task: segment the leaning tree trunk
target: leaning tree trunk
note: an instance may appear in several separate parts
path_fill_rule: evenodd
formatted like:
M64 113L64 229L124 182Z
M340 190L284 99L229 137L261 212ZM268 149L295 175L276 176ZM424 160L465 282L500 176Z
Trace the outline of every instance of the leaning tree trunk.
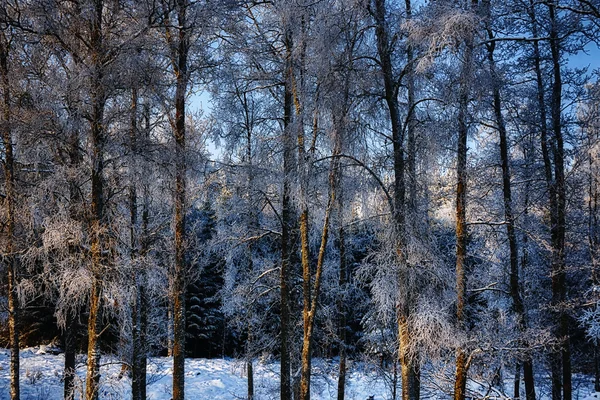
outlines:
M17 263L14 240L15 232L15 196L14 157L12 138L11 120L9 66L9 43L3 31L0 37L0 71L2 82L2 137L4 149L4 165L5 195L4 204L6 216L5 228L6 246L3 256L8 274L8 312L9 344L11 352L10 365L10 396L12 400L18 400L20 396L20 389L19 372L20 366L18 321L19 317L19 307L16 288L17 280Z
M309 301L309 306L305 305L303 313L304 325L304 332L302 350L301 380L300 387L300 400L310 400L310 381L311 365L310 361L311 357L314 325L320 291L320 287L322 280L323 266L327 245L331 212L334 206L336 198L336 193L340 175L340 163L339 158L341 146L341 136L338 131L335 141L334 152L332 159L329 176L329 196L324 218L319 249L316 266L314 282L312 290L309 294L309 298L305 297L305 301ZM308 247L308 232L301 232L302 248ZM305 229L308 224L304 224L304 228L300 229ZM307 267L303 266L305 272ZM309 265L307 270L311 271Z

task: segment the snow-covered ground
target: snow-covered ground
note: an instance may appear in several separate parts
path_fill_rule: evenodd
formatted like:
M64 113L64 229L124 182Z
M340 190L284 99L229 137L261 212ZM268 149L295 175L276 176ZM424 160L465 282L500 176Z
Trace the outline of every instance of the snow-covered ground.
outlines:
M229 359L186 359L186 398L196 400L245 399L247 384L245 365L240 361ZM21 350L21 400L43 400L62 399L63 387L61 379L64 360L64 355L43 354L46 349L37 347ZM366 400L372 396L376 400L388 399L388 390L383 379L363 364L356 364L349 372L347 377L346 398L350 400ZM120 377L121 366L116 360L103 357L101 371L101 399L112 399L125 400L130 399L131 382L126 374ZM171 396L171 358L157 358L149 359L148 372L148 399L159 400L169 400ZM337 383L337 364L317 360L314 367L314 375L311 381L312 399L331 399L336 397ZM254 367L255 371L255 399L277 400L279 387L278 380L279 365L275 363L262 364L257 362ZM0 348L0 400L9 399L9 363L10 351ZM78 359L78 391L81 392L85 378L84 357Z
M245 399L247 384L245 365L241 361L230 359L186 359L186 398L192 400L228 400ZM63 385L61 380L64 360L63 354L50 354L53 349L43 346L21 350L21 400L45 400L62 399ZM370 364L352 363L347 376L346 400L386 400L390 398L390 390L383 377ZM100 399L105 400L130 400L131 382L127 374L121 374L121 364L116 360L109 357L103 357L101 371L101 390ZM149 360L148 371L148 399L157 400L169 400L171 396L171 358L155 357ZM332 361L314 360L311 387L311 399L335 399L337 391L337 363ZM255 361L255 400L274 400L279 398L279 365L275 362L260 363ZM600 392L593 393L593 378L574 374L574 400L600 400ZM0 400L9 400L9 350L0 349ZM489 399L505 399L510 398L495 389L490 392L489 384L477 384L477 379L469 382L470 390L477 393L487 393ZM79 356L77 372L77 391L81 395L85 376L84 356ZM429 400L441 400L450 398L430 386L425 397ZM551 394L538 387L537 392L539 400L547 400ZM504 379L505 393L512 391L512 376Z

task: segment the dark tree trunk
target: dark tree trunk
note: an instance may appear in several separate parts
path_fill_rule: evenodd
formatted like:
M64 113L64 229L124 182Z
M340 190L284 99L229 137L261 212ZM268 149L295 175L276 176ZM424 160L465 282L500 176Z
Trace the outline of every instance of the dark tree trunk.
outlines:
M533 55L534 67L536 75L538 108L540 123L541 145L545 177L548 190L550 211L550 223L551 227L557 226L557 211L558 207L551 155L551 151L554 146L548 139L547 112L542 67L542 61L540 49L538 41L533 41ZM560 359L560 355L550 355L551 376L552 388L552 400L561 400L562 383ZM527 400L535 400L535 391L533 383L533 366L524 364L525 381L527 396ZM532 27L532 35L537 38L538 32L534 1L530 0L529 11ZM530 379L525 371L532 370ZM530 384L528 388L528 381Z
M405 223L406 219L405 210L405 164L404 133L400 119L398 96L399 83L395 80L391 56L393 51L386 25L387 12L385 0L373 0L372 14L375 20L375 32L377 40L377 47L384 84L384 97L388 109L392 133L394 169L394 208L393 213L397 239L398 254L403 258L400 262L405 265ZM420 396L420 371L417 358L408 356L409 349L412 345L412 335L408 321L414 300L408 289L402 302L397 307L398 355L401 368L403 400L418 400ZM409 93L409 114L408 119L410 139L410 144L414 146L414 108L414 82L409 71L408 83ZM414 203L416 194L415 177L415 161L414 154L409 154L409 178L411 182L409 195L411 203ZM410 1L406 1L407 14L410 18L411 10ZM408 48L407 57L412 58L412 49Z
M131 367L132 379L132 400L139 400L145 399L144 393L146 384L144 371L146 367L145 358L145 351L144 334L142 333L143 291L142 272L138 270L137 259L139 253L138 248L139 243L137 230L138 220L138 197L136 183L138 177L135 171L135 164L137 160L138 144L137 146L138 136L138 91L136 87L132 89L130 127L130 147L132 164L130 174L129 199L130 223L130 254L132 266L132 282L135 288L135 291L132 310L132 352L131 359L132 363Z
M407 101L408 113L406 122L407 142L407 164L408 186L408 196L407 201L409 213L415 213L417 208L416 204L417 188L416 165L416 155L417 151L416 142L416 126L417 122L416 109L415 92L414 61L415 63L413 46L409 43L406 49L407 64L406 69ZM412 7L411 0L405 0L406 15L407 20L412 20Z
M79 329L79 325L76 315L76 311L71 312L67 311L64 333L64 350L65 352L63 378L64 384L64 400L72 400L74 397L75 369L76 365L75 356L76 358L77 333ZM70 218L76 221L81 221L81 216L82 198L80 188L78 183L75 179L69 180L70 210ZM75 170L81 167L83 159L80 149L79 136L78 131L73 131L69 140L69 167ZM72 254L78 251L74 248L69 250Z
M291 122L293 101L292 88L292 41L291 32L287 30L285 38L286 50L284 92L284 120L283 143L283 169L284 175L282 199L282 217L280 289L280 400L291 400L291 374L289 332L290 326L289 282L291 250L292 207L290 195L292 174L294 169L293 150L293 142L291 128Z
M166 25L168 41L173 50L171 62L176 80L174 133L175 143L175 179L174 202L174 241L175 261L174 265L171 297L173 309L173 347L172 351L173 361L173 400L183 400L185 395L184 387L185 381L185 295L186 291L185 272L185 245L186 229L185 224L186 202L186 162L185 157L186 139L185 116L186 118L185 100L188 83L188 55L190 47L186 15L189 4L187 0L178 0L175 4L177 22L175 27L169 26L168 20Z
M145 267L140 272L138 293L139 333L140 351L138 359L139 364L134 372L136 376L138 390L140 399L146 399L147 371L148 343L147 344L148 308L148 302L146 293L147 277L147 272ZM150 233L149 228L150 214L150 190L148 181L145 177L143 181L142 220L142 239L140 245L140 255L145 258L149 252L150 244ZM144 106L144 118L145 122L144 133L147 141L150 135L150 107L147 102Z
M565 307L566 297L565 233L566 225L566 189L564 165L564 143L562 133L561 113L562 109L562 83L560 59L561 45L558 30L558 22L555 14L556 4L554 0L548 3L550 22L550 44L552 63L553 80L551 108L552 126L555 141L554 154L554 167L556 198L556 220L551 230L553 254L552 259L552 305L558 309L556 320L555 336L561 342L560 351L552 355L553 375L558 375L558 371L562 369L562 400L572 400L572 390L570 340L568 311ZM559 389L554 387L554 382L558 383L558 379L553 379L553 393Z
M502 171L504 209L510 256L510 292L513 303L513 309L517 317L517 327L521 335L525 336L527 329L527 317L521 293L519 274L519 255L518 242L515 227L515 220L512 205L512 196L509 149L506 126L502 112L502 103L499 78L497 74L494 56L495 41L488 45L488 59L492 76L493 105L495 118L500 140L500 151ZM524 374L526 385L527 400L535 400L535 391L533 371L533 364L530 353L526 352L523 356ZM519 396L519 380L515 379L515 396ZM492 31L488 30L489 38L493 38ZM523 347L527 347L527 343L522 343Z
M20 368L19 339L19 329L18 325L19 315L19 307L16 288L18 276L17 266L18 264L15 252L14 238L15 234L15 196L14 157L12 139L11 116L11 100L9 74L9 43L3 31L0 38L0 72L2 80L2 137L4 149L4 165L5 195L4 204L6 216L5 234L6 242L3 258L8 274L8 312L9 344L11 352L10 365L10 396L12 400L18 400L20 396L20 389L19 372Z
M338 284L340 292L338 295L337 310L339 317L338 326L339 348L339 359L340 357L337 392L337 400L345 400L345 394L346 373L347 341L347 320L346 307L344 303L345 292L347 288L347 265L346 256L345 233L343 225L343 200L341 192L337 200L339 231L338 229L339 251L339 273Z
M466 270L468 237L466 219L467 166L468 110L473 63L474 41L474 31L466 39L464 59L460 79L458 113L458 141L456 171L457 180L456 195L456 289L457 293L456 314L459 329L466 330L466 297L467 281ZM456 369L454 389L454 400L464 400L466 395L466 385L468 369L468 358L467 353L462 344L456 350ZM471 11L476 11L478 5L476 0L472 0Z
M76 330L77 322L75 316L68 313L64 335L64 347L65 353L63 378L64 382L64 387L63 391L65 400L74 400L74 384L76 360L75 361L76 351Z

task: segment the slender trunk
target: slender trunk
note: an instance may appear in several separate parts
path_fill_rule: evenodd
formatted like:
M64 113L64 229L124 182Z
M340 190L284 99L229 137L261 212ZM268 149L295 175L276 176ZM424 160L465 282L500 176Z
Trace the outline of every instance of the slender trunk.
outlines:
M167 321L168 319L167 326L167 357L173 357L173 301L172 296L168 296L167 303ZM172 279L170 278L169 287L173 287Z
M336 129L335 136L334 153L331 162L329 177L329 196L324 218L321 234L321 240L317 259L314 283L312 290L304 300L310 302L310 306L305 305L303 314L304 322L304 333L302 351L301 378L300 387L300 400L310 400L310 388L311 356L314 326L315 319L320 291L320 287L322 280L323 266L327 245L331 212L336 202L337 190L339 183L341 170L340 165L339 154L341 154L342 138L342 130ZM308 248L308 231L301 232L302 247ZM308 224L301 225L301 230L306 229ZM308 270L310 274L310 268L308 265Z
M77 334L79 326L75 312L80 310L70 312L67 310L66 320L64 330L64 367L63 376L64 386L63 391L65 400L73 400L75 395L74 390L75 378ZM82 198L80 188L76 179L70 179L69 184L70 208L69 213L72 220L81 222ZM77 131L73 131L70 136L69 141L69 167L73 170L80 168L83 158L80 150L79 135ZM69 251L72 255L79 250L70 247Z
M284 175L282 199L282 212L281 259L280 282L280 400L291 400L291 375L289 333L290 315L289 292L288 284L291 253L291 231L292 225L291 182L294 163L293 156L293 145L291 127L292 105L293 101L292 90L291 62L292 42L291 32L287 31L285 36L286 44L286 58L284 90L284 116L283 149L283 169Z
M510 292L513 303L513 309L517 317L517 327L523 341L527 330L527 317L521 293L519 274L519 255L518 242L515 227L515 220L512 205L512 195L509 151L506 126L502 112L502 103L500 89L500 84L494 57L495 44L493 41L488 47L488 59L492 76L493 105L496 123L500 139L500 151L502 171L503 191L504 209L510 257ZM527 400L535 400L535 392L533 372L533 363L530 355L527 351L524 355L524 372L526 384ZM515 396L519 395L519 380L515 380ZM494 38L492 32L488 29L490 39ZM527 347L526 341L522 346Z
M139 279L138 297L139 301L138 305L139 321L139 343L140 343L137 369L136 374L137 384L140 399L146 399L147 395L146 384L147 386L147 366L148 348L147 337L148 315L148 302L146 294L147 276L146 268L141 268ZM142 239L140 245L140 254L144 259L149 252L150 242L149 222L150 192L148 181L144 177L142 208ZM149 103L144 104L145 133L147 141L150 135L150 114Z
M99 344L103 270L102 254L103 248L104 206L104 179L103 175L104 165L104 147L105 135L103 123L105 100L102 66L103 62L102 20L103 14L103 0L96 0L91 32L92 62L93 68L91 86L91 105L92 109L91 130L92 156L91 187L91 216L90 225L91 229L92 285L90 296L90 305L88 323L88 337L86 387L86 400L98 400L100 373L99 369L100 355Z
M398 377L398 360L394 359L393 361L393 365L392 386L392 400L396 400L397 398Z
M521 364L517 362L515 365L514 385L513 388L513 399L517 400L520 399L520 391L521 371Z
M401 258L400 262L406 265L405 254L405 223L406 219L405 210L405 162L404 135L400 117L398 98L398 91L399 83L395 81L391 56L393 51L386 26L386 7L385 0L374 0L373 15L375 19L375 31L377 39L377 47L384 84L385 101L388 109L392 132L394 171L394 208L393 212L397 241L397 251ZM414 300L409 290L400 295L406 297L397 306L398 355L401 368L403 400L418 400L420 396L420 371L417 360L413 357L409 357L409 349L412 345L412 334L409 323L410 313ZM414 81L412 71L412 65L409 65L408 80L409 111L408 122L409 145L414 148L414 130L415 126L414 111ZM409 189L409 201L411 206L415 205L416 190L415 179L415 161L414 154L409 153L408 159ZM407 17L411 17L411 5L410 0L405 0ZM408 63L412 64L412 49L409 45L407 51Z
M571 364L569 322L568 311L565 307L566 297L565 233L566 225L566 188L564 168L564 146L562 132L561 112L562 106L562 83L560 59L561 44L558 31L556 13L556 1L548 3L550 23L550 47L551 51L553 79L551 108L552 126L555 141L554 154L554 168L556 199L556 218L551 228L552 246L553 250L552 261L552 304L558 311L555 322L555 334L560 343L560 350L552 355L553 375L558 375L558 370L562 370L562 400L571 400L572 394ZM554 387L558 382L558 376L553 379L553 395L560 390Z
M533 364L531 351L528 351L525 355L523 363L523 370L526 398L528 400L535 400L536 396L535 389ZM530 138L528 146L524 148L524 157L526 161L526 171L530 171L531 168L535 161L534 158L534 140L531 136ZM528 235L524 232L522 236L522 259L521 263L522 271L527 271L529 259L528 244ZM531 184L528 180L526 184L525 189L523 217L522 217L526 225L528 219L530 199L529 198Z
M347 283L347 265L346 256L345 233L343 225L343 197L341 192L337 200L339 231L338 229L339 251L339 273L338 284L340 293L338 294L337 309L339 318L338 325L339 349L339 356L340 360L339 365L337 400L345 400L345 395L347 344L347 321L346 308L344 300ZM340 192L341 190L341 181L340 183Z
M458 128L458 139L456 173L457 178L456 201L456 283L457 299L456 310L458 329L466 331L466 317L465 313L467 280L466 272L468 236L466 218L467 164L468 110L473 63L474 41L474 31L467 38L465 45L465 53L462 67L459 91ZM461 343L456 350L456 369L454 391L454 400L464 400L466 395L466 385L468 369L467 354ZM476 0L472 0L472 11L476 11L478 5Z
M90 306L88 324L88 341L87 364L86 389L86 400L97 400L99 387L100 376L99 369L100 358L99 341L99 317L101 297L101 281L99 277L95 277L92 283L92 287L90 297Z
M598 218L598 169L595 163L595 156L592 151L594 145L597 141L597 134L593 128L587 133L588 161L588 221L588 249L591 262L591 280L593 285L597 287L600 283L598 272L598 251L600 243L598 236L599 229ZM600 391L600 350L598 344L593 344L594 370L594 389L596 392Z
M141 368L144 367L142 359L144 357L141 327L142 299L142 286L141 277L136 261L138 254L138 239L136 230L138 223L138 197L136 185L137 177L133 166L130 172L129 200L130 218L130 255L132 266L132 279L135 289L132 313L132 354L131 358L132 362L131 368L132 376L132 400L142 400L142 392L141 385L146 383L142 381L141 372ZM138 91L136 87L132 88L130 127L130 146L132 165L135 165L138 148L137 143L138 129L137 125Z
M402 384L402 399L407 400L420 399L420 367L416 359L408 355L408 349L412 346L408 321L404 319L398 321L399 333L398 331L400 347L399 348L400 352L399 361L401 366Z
M543 78L541 53L538 41L533 41L533 55L534 67L536 75L538 107L540 122L541 145L542 155L544 163L544 172L548 191L550 211L550 223L551 227L557 226L558 205L556 191L556 185L554 180L551 153L551 149L553 151L554 146L549 140L548 136L546 100L544 95L545 91ZM561 400L562 383L560 354L551 354L550 358L552 391L552 400ZM533 36L538 37L538 29L534 1L530 0L529 11ZM533 400L535 396L533 384L533 379L531 379L531 388L527 388L528 380L526 376L526 390L528 400ZM524 365L524 372L528 369L528 365Z
M456 262L457 320L460 330L465 329L466 274L465 275L467 248L466 203L466 173L467 139L468 128L466 118L468 102L468 84L463 80L461 83L461 88L458 120L459 128L457 167L456 214ZM465 394L467 374L466 363L466 352L460 345L456 351L456 371L454 391L454 400L464 400ZM471 53L468 49L466 53Z
M253 364L252 359L251 359L247 361L247 375L248 379L247 394L247 399L250 400L254 400L254 383Z
M185 101L188 83L188 55L190 47L186 17L188 4L188 0L178 0L175 5L177 20L175 31L177 38L172 34L171 27L167 25L167 39L170 45L177 50L173 53L171 61L176 80L174 133L175 143L175 179L174 202L174 246L175 256L173 274L173 283L171 296L173 309L173 344L172 355L173 359L172 396L173 400L183 400L185 395L184 385L185 381L185 300L186 287L185 276L185 245L186 229L185 224L186 202L186 162L185 158L186 138L185 120L186 116Z
M9 344L11 350L10 369L10 398L15 400L20 398L20 389L19 372L20 368L19 339L19 329L18 325L19 315L19 307L16 288L18 276L17 265L17 259L15 255L14 237L15 221L15 196L14 157L12 140L10 94L9 67L9 44L4 32L0 38L0 72L2 80L2 90L3 94L2 103L2 137L4 149L4 163L5 197L4 202L6 217L6 246L3 256L8 274L8 310Z
M594 345L594 388L595 392L599 392L600 390L600 359L598 345Z
M76 330L77 322L75 316L68 313L67 318L64 335L64 366L63 377L64 383L63 392L65 400L74 400L74 384L76 360L75 361L76 343Z
M407 100L408 114L406 123L407 141L407 163L408 185L408 197L407 201L409 212L416 213L416 195L417 191L416 164L416 140L415 135L417 120L416 116L414 66L415 59L412 45L409 43L406 48L407 66L406 80L407 88ZM412 7L411 0L405 0L406 16L407 20L412 20Z

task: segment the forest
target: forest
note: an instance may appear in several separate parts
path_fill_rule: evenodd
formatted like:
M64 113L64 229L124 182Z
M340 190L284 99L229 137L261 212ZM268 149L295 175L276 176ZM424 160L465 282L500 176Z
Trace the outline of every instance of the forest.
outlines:
M600 393L600 0L0 0L0 352L6 348L6 363L0 363L0 399L25 399L23 385L33 377L23 367L25 347L53 344L64 359L58 378L64 399L105 400L103 366L109 359L129 381L127 399L148 399L150 362L160 356L172 362L169 400L192 399L185 381L202 373L185 366L194 359L231 359L242 364L246 399L255 400L255 373L266 365L273 366L278 388L265 399L306 400L320 398L314 383L326 361L335 384L331 399L352 400L346 388L356 365L376 369L387 383L386 399L526 399L577 400L583 380Z

